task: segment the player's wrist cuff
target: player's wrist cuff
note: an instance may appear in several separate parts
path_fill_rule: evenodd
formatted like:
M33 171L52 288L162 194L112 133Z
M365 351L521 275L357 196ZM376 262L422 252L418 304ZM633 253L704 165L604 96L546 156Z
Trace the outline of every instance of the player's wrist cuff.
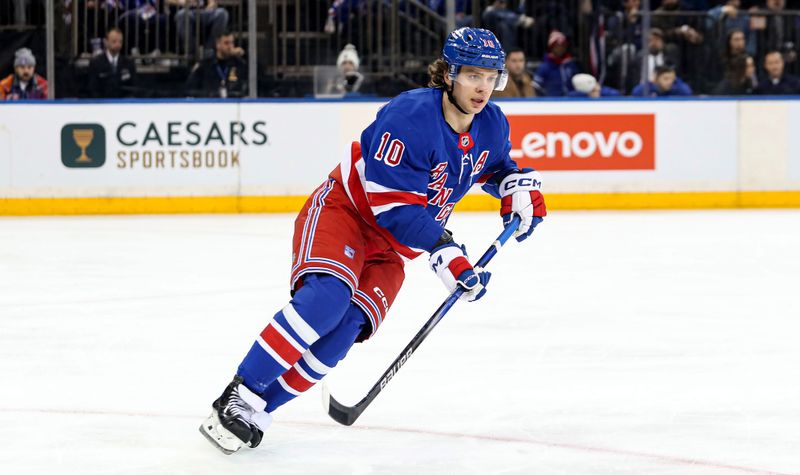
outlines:
M440 237L433 246L431 250L436 249L442 246L454 242L452 234L449 230L445 229Z

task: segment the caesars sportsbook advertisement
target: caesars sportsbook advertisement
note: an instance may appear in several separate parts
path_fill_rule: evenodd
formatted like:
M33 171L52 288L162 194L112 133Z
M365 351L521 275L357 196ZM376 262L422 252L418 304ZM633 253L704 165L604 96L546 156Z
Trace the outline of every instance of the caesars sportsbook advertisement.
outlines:
M373 119L383 102L184 102L4 105L0 117L0 195L5 198L225 196L306 196L348 152L350 144ZM737 186L737 143L728 139L737 133L737 102L650 102L604 101L600 103L556 101L499 101L510 122L511 157L522 167L533 167L547 173L547 193L669 192L674 191L734 191ZM704 167L696 167L697 157L702 157Z

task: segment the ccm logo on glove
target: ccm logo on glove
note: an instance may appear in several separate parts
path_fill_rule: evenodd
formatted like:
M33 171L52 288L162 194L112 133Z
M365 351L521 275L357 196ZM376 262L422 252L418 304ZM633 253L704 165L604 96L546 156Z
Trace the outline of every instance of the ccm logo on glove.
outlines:
M529 177L523 177L518 179L512 179L507 182L504 179L503 186L503 192L508 192L515 188L534 189L541 189L541 182L535 178Z
M500 212L504 225L508 224L515 214L521 217L521 222L514 235L519 243L532 234L534 228L540 223L547 214L544 199L540 191L541 185L541 176L537 171L530 169L524 169L518 172L512 173L505 177L500 185L501 203L501 208Z

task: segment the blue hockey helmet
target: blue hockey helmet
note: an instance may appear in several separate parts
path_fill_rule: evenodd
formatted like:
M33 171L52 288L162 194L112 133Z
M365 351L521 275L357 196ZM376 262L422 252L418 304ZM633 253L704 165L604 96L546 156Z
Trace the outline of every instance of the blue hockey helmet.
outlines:
M444 45L442 52L443 59L449 64L449 76L451 80L455 80L461 66L471 66L488 69L493 69L499 72L498 78L495 84L495 90L504 90L508 78L508 74L505 68L505 53L500 43L494 34L487 29L464 27L450 33Z

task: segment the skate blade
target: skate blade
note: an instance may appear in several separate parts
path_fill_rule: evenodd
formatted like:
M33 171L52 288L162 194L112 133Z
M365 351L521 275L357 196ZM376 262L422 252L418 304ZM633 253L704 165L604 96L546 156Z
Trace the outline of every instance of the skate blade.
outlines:
M199 428L200 433L204 435L209 442L227 455L235 453L242 447L243 443L230 432L223 428L215 411L210 415Z

